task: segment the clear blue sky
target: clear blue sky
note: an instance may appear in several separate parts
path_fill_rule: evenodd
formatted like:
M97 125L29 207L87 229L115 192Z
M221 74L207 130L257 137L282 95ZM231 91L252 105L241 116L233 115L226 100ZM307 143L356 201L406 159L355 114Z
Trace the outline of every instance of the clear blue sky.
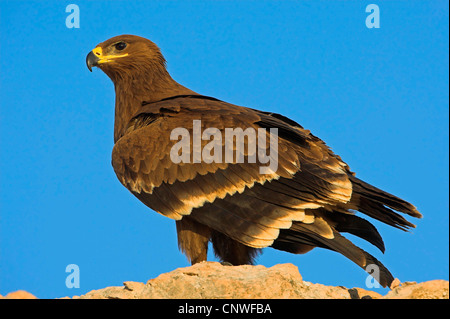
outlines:
M129 193L117 180L111 165L113 141L114 93L112 82L99 69L90 74L85 65L85 56L98 43L118 34L134 34L149 38L159 45L168 62L169 71L176 80L195 91L237 104L284 114L311 130L347 162L358 177L414 203L425 216L410 234L374 222L386 242L385 255L362 241L356 242L377 257L402 281L448 280L449 221L449 174L448 7L447 1L111 1L10 1L0 0L0 156L0 295L22 288L42 298L78 295L108 286L121 286L123 281L146 281L162 273L189 265L178 249L174 222L148 209ZM305 255L293 255L268 248L257 262L268 267L278 263L292 263L298 266L304 280L321 284L365 287L366 273L338 253L317 249ZM365 7L371 3L379 4L381 29L367 29ZM65 8L72 2L80 7L80 28L67 29ZM71 263L80 267L80 288L67 289L65 268Z

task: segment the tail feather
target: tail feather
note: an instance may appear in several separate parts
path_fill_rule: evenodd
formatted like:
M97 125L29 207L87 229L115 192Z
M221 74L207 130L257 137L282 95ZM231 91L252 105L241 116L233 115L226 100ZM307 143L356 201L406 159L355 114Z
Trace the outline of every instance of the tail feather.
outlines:
M353 186L353 194L350 203L356 206L357 210L369 216L392 226L403 230L407 230L410 228L415 228L415 225L406 220L403 216L395 212L396 211L418 218L422 218L422 215L418 211L415 206L395 196L373 186L353 176L349 176Z
M293 223L292 228L281 230L278 238L271 247L277 249L291 252L295 252L297 248L306 245L324 248L337 252L345 256L351 260L366 271L372 270L374 267L366 267L374 264L378 271L368 273L384 287L390 286L394 278L387 268L379 261L374 257L357 246L336 231L334 231L334 238L329 240L310 230L308 224L298 223Z
M358 210L366 215L376 219L396 228L407 231L410 228L415 228L416 226L408 221L402 216L389 208L377 202L369 200L365 198L361 198Z
M352 181L354 193L358 194L363 197L387 206L395 210L409 215L418 218L422 218L422 214L418 212L417 208L408 202L398 197L388 193L369 184L355 177L356 176L349 175L350 180Z
M335 223L334 229L338 232L342 232L349 233L353 235L357 236L369 242L378 248L384 253L385 251L385 247L384 242L381 236L375 227L375 226L366 220L354 215L340 213L335 211L334 211L326 215L327 219Z

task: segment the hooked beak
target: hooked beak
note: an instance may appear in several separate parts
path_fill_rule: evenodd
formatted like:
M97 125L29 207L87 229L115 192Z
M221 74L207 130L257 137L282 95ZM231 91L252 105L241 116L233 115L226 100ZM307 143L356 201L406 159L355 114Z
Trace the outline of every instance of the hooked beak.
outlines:
M98 62L100 61L100 58L92 51L87 55L86 60L86 64L90 72L91 71L92 73L92 67L94 67L98 66Z
M103 54L103 49L99 46L95 48L87 55L86 59L86 63L88 68L92 73L92 67L100 65L100 64L112 62L117 59L120 58L128 56L128 53L118 55L116 54L109 55L107 54Z

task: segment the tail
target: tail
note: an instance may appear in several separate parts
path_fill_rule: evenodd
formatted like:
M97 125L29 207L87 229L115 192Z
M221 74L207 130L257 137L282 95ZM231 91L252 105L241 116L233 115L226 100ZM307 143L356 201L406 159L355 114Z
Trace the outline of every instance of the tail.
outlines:
M314 215L321 216L332 229L333 233L332 238L324 236L314 224L307 224L295 221L289 229L281 229L278 238L273 244L273 248L294 253L304 253L315 247L325 248L340 253L351 260L366 271L384 287L389 287L394 278L387 268L373 256L355 245L349 240L342 236L340 232L350 233L368 241L384 252L385 247L382 239L375 227L370 222L351 214L346 214L336 211L327 211L323 209L314 210ZM355 209L373 218L405 231L416 226L396 212L400 212L420 219L422 216L413 205L393 195L383 191L353 176L348 176L352 182L353 190L350 206Z
M418 211L415 206L395 196L373 186L351 175L349 177L352 182L353 188L353 194L350 203L356 206L357 210L373 218L383 222L389 225L403 230L407 230L410 228L415 228L415 225L406 220L404 217L394 211L398 211L417 218L422 218L422 215Z
M338 252L351 260L367 272L384 287L389 287L394 279L394 278L387 268L373 256L355 245L349 240L344 237L337 231L333 231L334 238L330 239L325 238L312 229L311 224L306 224L294 222L290 229L282 229L279 236L272 246L273 248L290 252L295 253L305 250L304 247L319 247ZM373 271L375 267L379 271Z

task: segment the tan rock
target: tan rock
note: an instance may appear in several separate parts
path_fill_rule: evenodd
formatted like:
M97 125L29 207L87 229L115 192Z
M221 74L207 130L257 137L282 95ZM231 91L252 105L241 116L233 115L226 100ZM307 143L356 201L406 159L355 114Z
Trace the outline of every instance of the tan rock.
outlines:
M244 299L251 298L295 298L302 290L302 279L297 267L291 264L276 265L270 268L262 266L224 266L216 262L204 262L189 267L177 269L171 272L162 274L154 279L149 280L146 284L125 282L123 287L114 287L90 292L78 298L177 298L185 299L200 298L240 298Z
M384 296L376 292L358 288L347 289L341 286L327 286L303 281L297 267L291 264L279 264L269 268L260 265L256 266L225 266L216 262L204 262L189 267L179 268L167 273L162 274L146 283L126 281L122 287L110 287L91 291L81 296L74 296L73 299L162 299L194 299L252 299L256 298L273 299L374 299L449 299L449 281L435 280L421 283L396 281L392 286L394 289ZM6 298L37 298L32 295L23 291L7 294Z
M171 272L162 274L155 278L150 280L144 285L143 283L125 282L123 287L111 287L104 289L92 291L82 296L73 298L92 299L90 298L111 299L133 298L196 299L252 299L256 298L269 299L350 299L351 296L347 288L327 286L303 281L297 267L291 264L281 264L268 268L260 265L256 266L246 265L242 266L224 266L216 262L204 262L189 267L177 269ZM375 293L362 290L364 296ZM377 294L377 298L382 296Z
M383 296L380 294L374 291L367 290L360 288L354 288L357 290L359 297L359 299L381 299Z
M0 295L0 299L37 299L37 297L36 297L30 293L23 290L19 290L14 292L9 293L4 297Z
M268 268L260 265L256 266L245 265L241 266L224 266L216 262L205 262L188 267L177 269L171 272L162 274L146 283L125 282L123 287L111 287L90 292L78 298L165 298L189 299L194 298L203 299L218 298L251 299L255 298L272 299L340 299L363 298L380 299L409 298L448 298L448 281L438 280L422 283L401 283L397 280L393 285L394 289L385 296L373 291L357 288L348 289L341 286L335 287L303 281L297 267L291 264L281 264Z
M403 283L399 286L390 291L384 298L387 299L449 299L449 282L442 280L434 280L421 283Z

